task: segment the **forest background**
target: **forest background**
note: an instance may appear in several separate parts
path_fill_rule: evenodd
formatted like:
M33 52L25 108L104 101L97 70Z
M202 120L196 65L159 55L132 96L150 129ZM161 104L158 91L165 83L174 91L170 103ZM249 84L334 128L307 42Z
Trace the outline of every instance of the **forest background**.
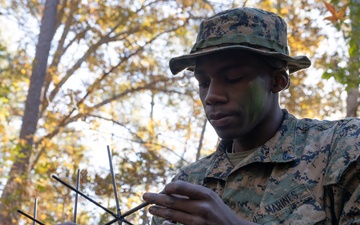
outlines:
M291 55L306 54L312 61L312 67L291 75L291 87L281 95L281 105L299 117L313 117L321 119L334 119L359 115L360 21L360 0L295 0L291 1L269 0L227 1L206 0L0 0L0 195L0 223L5 225L12 224L28 224L29 220L16 212L18 208L31 214L35 198L39 199L37 209L37 218L48 225L73 219L74 193L51 178L54 173L71 184L75 183L77 169L81 169L80 190L115 212L116 208L108 163L106 145L111 148L121 206L123 212L142 202L141 195L146 191L159 191L172 177L180 167L208 154L215 149L217 138L211 127L207 125L197 93L197 85L191 73L186 71L176 76L171 75L167 64L170 58L188 52L192 45L201 19L227 8L243 6L259 7L279 14L288 22L289 40ZM111 220L111 216L80 197L77 220L78 224L103 224ZM134 224L148 224L150 216L145 209L126 218Z

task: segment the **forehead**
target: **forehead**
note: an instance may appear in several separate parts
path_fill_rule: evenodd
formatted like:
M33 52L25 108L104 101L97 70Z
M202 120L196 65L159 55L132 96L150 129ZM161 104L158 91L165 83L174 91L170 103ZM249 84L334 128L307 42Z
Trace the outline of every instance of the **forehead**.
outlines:
M195 69L195 71L201 69L208 68L212 68L221 65L229 64L233 64L235 63L239 65L250 66L263 67L267 67L267 64L262 60L261 56L255 53L249 51L239 50L227 50L225 51L221 51L201 56L196 58Z

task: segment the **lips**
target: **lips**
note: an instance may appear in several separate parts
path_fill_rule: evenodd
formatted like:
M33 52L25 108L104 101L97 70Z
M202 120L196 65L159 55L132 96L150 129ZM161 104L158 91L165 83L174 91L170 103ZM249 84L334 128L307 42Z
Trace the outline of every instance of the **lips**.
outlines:
M217 120L230 116L229 114L221 113L210 113L208 116L209 120Z
M228 125L231 121L232 115L231 114L221 113L210 113L208 116L209 122L215 127Z

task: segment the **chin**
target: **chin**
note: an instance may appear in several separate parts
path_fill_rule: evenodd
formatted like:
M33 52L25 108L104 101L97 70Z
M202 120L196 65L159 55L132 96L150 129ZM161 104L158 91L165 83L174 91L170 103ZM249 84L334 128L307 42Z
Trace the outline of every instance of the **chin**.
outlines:
M237 138L239 136L237 135L233 135L236 133L232 132L217 132L219 131L216 132L220 139L221 138L223 140L232 140Z
M231 140L236 139L242 136L246 135L246 131L244 130L240 130L240 128L238 127L232 127L234 128L222 129L215 129L216 132L220 139L221 138L223 140Z

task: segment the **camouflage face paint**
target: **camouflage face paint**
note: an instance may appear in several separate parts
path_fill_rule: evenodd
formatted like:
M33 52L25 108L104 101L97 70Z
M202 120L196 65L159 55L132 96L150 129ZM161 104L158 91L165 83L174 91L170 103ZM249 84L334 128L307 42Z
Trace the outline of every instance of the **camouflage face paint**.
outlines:
M263 77L264 76L257 76L256 78L248 82L248 92L246 96L246 98L244 102L244 108L247 113L249 121L247 122L252 123L253 123L257 121L261 115L264 110L264 107L267 100L268 100L266 95L265 88L265 83L266 83Z

